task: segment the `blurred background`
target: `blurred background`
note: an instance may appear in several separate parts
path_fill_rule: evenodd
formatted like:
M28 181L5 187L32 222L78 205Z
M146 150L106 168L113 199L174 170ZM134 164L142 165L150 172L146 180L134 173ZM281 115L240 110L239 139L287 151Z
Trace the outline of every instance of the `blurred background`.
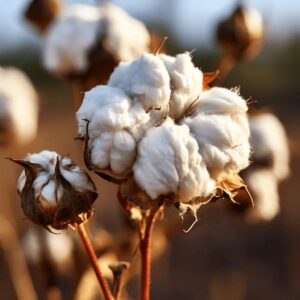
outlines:
M261 51L254 60L238 63L222 83L227 87L240 87L241 94L246 99L251 97L257 107L267 107L278 116L285 126L289 140L291 152L291 176L280 186L281 204L281 213L270 222L246 223L242 215L232 213L224 199L200 210L199 215L200 219L188 235L181 230L184 226L178 218L169 240L169 244L165 251L153 265L152 284L152 299L209 299L213 300L240 299L300 299L300 224L299 220L300 204L299 198L300 158L300 88L299 79L300 57L300 2L296 0L254 0L241 2L246 5L254 7L262 14L266 28L266 37ZM24 220L16 193L16 181L20 170L3 158L7 157L23 158L28 151L32 153L45 149L54 150L62 154L70 154L74 161L83 166L81 144L73 139L77 133L70 85L65 81L51 75L44 70L41 63L42 40L36 30L23 19L23 12L29 1L25 0L4 1L0 0L0 66L17 66L29 76L38 92L41 106L39 132L35 141L25 147L8 147L0 149L0 187L1 195L0 208L1 214L12 220L21 238L30 225L28 220ZM207 73L216 69L220 53L215 40L216 25L232 12L238 1L230 0L212 0L208 1L188 0L126 0L111 1L120 6L133 16L139 19L162 36L169 36L165 49L171 54L197 49L192 53L194 63ZM122 224L122 215L115 198L115 188L97 178L100 197L96 206L95 222L107 230L117 232ZM0 299L17 299L6 258L0 249ZM129 285L129 293L136 299L137 281L133 280ZM166 225L176 212L169 213L163 223ZM100 1L75 1L97 5ZM41 291L39 299L46 299Z

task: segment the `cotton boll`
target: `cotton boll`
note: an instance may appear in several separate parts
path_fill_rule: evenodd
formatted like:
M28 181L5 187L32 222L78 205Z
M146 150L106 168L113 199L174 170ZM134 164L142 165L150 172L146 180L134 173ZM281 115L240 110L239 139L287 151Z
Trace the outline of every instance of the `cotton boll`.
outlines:
M249 211L249 217L252 219L263 219L267 221L272 219L279 213L280 209L279 197L277 184L277 180L272 171L263 169L257 169L247 173L244 179L250 191L253 195L255 204L254 208Z
M21 71L12 67L0 68L0 131L0 142L4 144L15 143L15 144L24 145L33 141L37 133L38 125L38 99L37 94L28 77Z
M207 166L215 179L219 174L223 172L228 173L236 173L248 166L249 162L250 147L249 142L249 130L246 112L247 108L244 100L231 91L217 88L203 93L199 100L196 111L192 116L183 120L183 124L187 124L198 143L200 153L203 157Z
M178 193L178 196L182 201L186 202L196 197L205 197L214 191L214 184L209 175L205 165L198 151L198 147L196 141L190 136L188 127L183 125L181 126L176 125L170 118L159 127L150 129L145 137L140 143L138 147L138 158L133 168L135 179L141 188L144 189L149 196L154 199L161 195L173 193Z
M103 16L100 11L100 9L89 5L79 4L73 4L66 7L50 27L45 37L45 42L44 46L43 59L45 67L50 71L62 75L67 75L71 73L86 71L88 67L88 51L93 47L96 42L97 38L101 33L101 24Z
M278 180L281 180L287 177L289 173L289 153L288 142L285 131L283 126L277 118L273 114L269 113L262 113L262 114L250 116L249 120L251 132L251 143L253 151L253 158L254 163L265 160L271 160L272 164L270 168Z
M150 36L144 24L128 15L125 11L118 7L109 3L103 3L102 9L106 24L106 35L104 41L104 47L111 53L120 61L128 61L132 60L136 58L144 52L148 51L148 47L150 43Z
M51 227L59 230L65 228L69 225L79 224L91 215L93 203L97 197L96 188L89 175L77 166L68 158L63 158L55 152L47 151L43 151L40 153L27 155L25 160L11 160L20 165L26 170L21 173L18 182L18 189L21 199L21 203L24 214L32 221L37 224L47 227Z
M121 63L119 65L112 74L109 80L108 85L112 87L117 87L125 91L131 98L135 99L143 104L145 110L152 108L157 108L161 107L161 110L164 111L168 104L170 97L171 90L170 89L170 79L167 71L161 59L157 56L150 54L143 54L140 58L131 62Z
M171 80L172 90L171 98L170 103L170 115L176 119L181 116L186 109L196 100L202 91L203 73L197 68L193 64L189 53L183 53L185 54L180 54L175 57L164 55L159 55L166 67L168 71Z

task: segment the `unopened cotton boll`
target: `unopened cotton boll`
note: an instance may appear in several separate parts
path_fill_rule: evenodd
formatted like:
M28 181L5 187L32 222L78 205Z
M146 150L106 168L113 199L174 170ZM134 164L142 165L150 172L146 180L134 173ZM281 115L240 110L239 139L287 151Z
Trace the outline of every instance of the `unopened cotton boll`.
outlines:
M12 67L0 68L0 143L7 144L13 143L23 145L33 141L37 133L38 125L38 96L29 78L21 71Z
M289 150L287 137L283 126L276 116L270 113L261 113L263 114L254 115L250 116L249 120L251 132L251 143L253 151L253 155L252 159L254 163L269 162L269 166L266 166L273 172L275 176L278 180L282 180L289 175Z
M30 154L23 160L12 160L26 169L21 174L18 181L18 191L20 195L23 212L33 222L48 228L62 229L70 225L80 224L88 217L92 214L92 203L97 199L97 194L95 186L88 174L68 158L60 156L55 152L45 150L36 154Z
M197 68L193 64L189 53L185 53L175 56L177 57L168 56L163 54L159 56L164 63L168 71L170 77L172 90L170 102L170 115L176 119L181 116L184 111L194 102L196 101L202 91L203 87L203 73Z
M190 135L189 128L185 125L178 126L170 119L169 119L159 127L150 129L145 137L140 143L138 149L138 158L133 168L135 179L141 188L145 190L150 197L154 199L161 195L166 195L171 193L178 194L180 200L186 202L200 196L205 197L213 193L215 186L214 182L210 177L199 151L196 140Z
M250 147L249 142L249 128L246 111L247 111L247 106L244 100L233 91L221 88L213 88L210 90L203 92L198 101L196 111L192 116L183 120L183 124L187 124L198 143L200 152L213 177L217 178L220 173L237 173L248 166L249 162Z
M277 180L274 174L271 170L263 169L255 169L250 172L248 172L244 179L250 191L254 198L255 206L248 212L250 219L254 220L261 219L268 221L272 219L279 213L280 209L278 186Z

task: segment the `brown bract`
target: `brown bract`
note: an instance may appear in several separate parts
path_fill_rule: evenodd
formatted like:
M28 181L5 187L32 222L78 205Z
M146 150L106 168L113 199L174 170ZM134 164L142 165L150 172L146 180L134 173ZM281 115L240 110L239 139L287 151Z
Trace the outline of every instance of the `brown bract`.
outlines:
M60 169L60 161L57 159L54 178L58 186L61 185L63 189L63 195L58 199L56 199L56 206L50 207L46 207L42 205L41 195L37 196L35 195L35 191L33 185L35 180L40 172L45 171L41 165L22 160L17 160L9 159L12 161L24 167L26 179L23 189L19 192L21 199L21 203L22 209L27 218L35 223L44 227L49 230L51 227L58 230L67 228L69 225L71 227L84 222L92 215L93 211L92 205L98 195L96 192L90 190L78 191L62 176Z

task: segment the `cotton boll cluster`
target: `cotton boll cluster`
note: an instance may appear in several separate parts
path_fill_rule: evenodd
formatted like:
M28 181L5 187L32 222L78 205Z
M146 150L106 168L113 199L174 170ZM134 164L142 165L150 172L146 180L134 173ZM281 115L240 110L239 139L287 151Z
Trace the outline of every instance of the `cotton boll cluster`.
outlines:
M89 158L88 167L97 172L101 171L120 176L124 179L133 178L141 190L145 192L151 201L162 196L170 196L174 201L188 203L196 199L204 200L213 197L222 180L235 180L239 171L247 166L250 152L246 102L238 95L237 91L218 88L203 91L203 73L193 65L189 53L173 56L145 54L135 61L120 64L112 74L107 86L98 86L85 94L84 100L77 114L80 136L86 140L86 154ZM236 186L242 182L237 180Z
M249 120L251 132L251 143L253 151L253 164L245 171L244 178L245 181L254 198L255 205L254 209L249 211L250 218L261 219L269 220L273 218L279 213L280 209L278 186L281 181L289 175L289 150L287 137L283 126L277 118L277 117L270 113L263 113L255 115L251 115Z
M24 213L29 219L38 224L48 228L49 226L58 229L66 228L69 225L79 224L92 214L92 205L97 197L95 186L86 172L81 169L68 158L59 156L57 153L45 150L36 154L30 154L23 160L12 160L25 168L21 174L18 183L18 189L22 202L22 206Z
M108 53L116 62L120 61L133 59L148 49L150 38L148 32L143 24L129 16L124 11L110 3L104 3L101 7L97 7L83 4L75 4L66 6L50 27L45 37L44 54L44 65L49 71L66 76L87 73L92 66L91 55L95 47L98 52L93 58L100 60L103 55L107 58Z
M8 144L15 143L13 144L23 145L33 141L36 135L38 126L38 99L37 94L32 84L27 76L21 71L12 67L0 68L0 140L1 144Z

